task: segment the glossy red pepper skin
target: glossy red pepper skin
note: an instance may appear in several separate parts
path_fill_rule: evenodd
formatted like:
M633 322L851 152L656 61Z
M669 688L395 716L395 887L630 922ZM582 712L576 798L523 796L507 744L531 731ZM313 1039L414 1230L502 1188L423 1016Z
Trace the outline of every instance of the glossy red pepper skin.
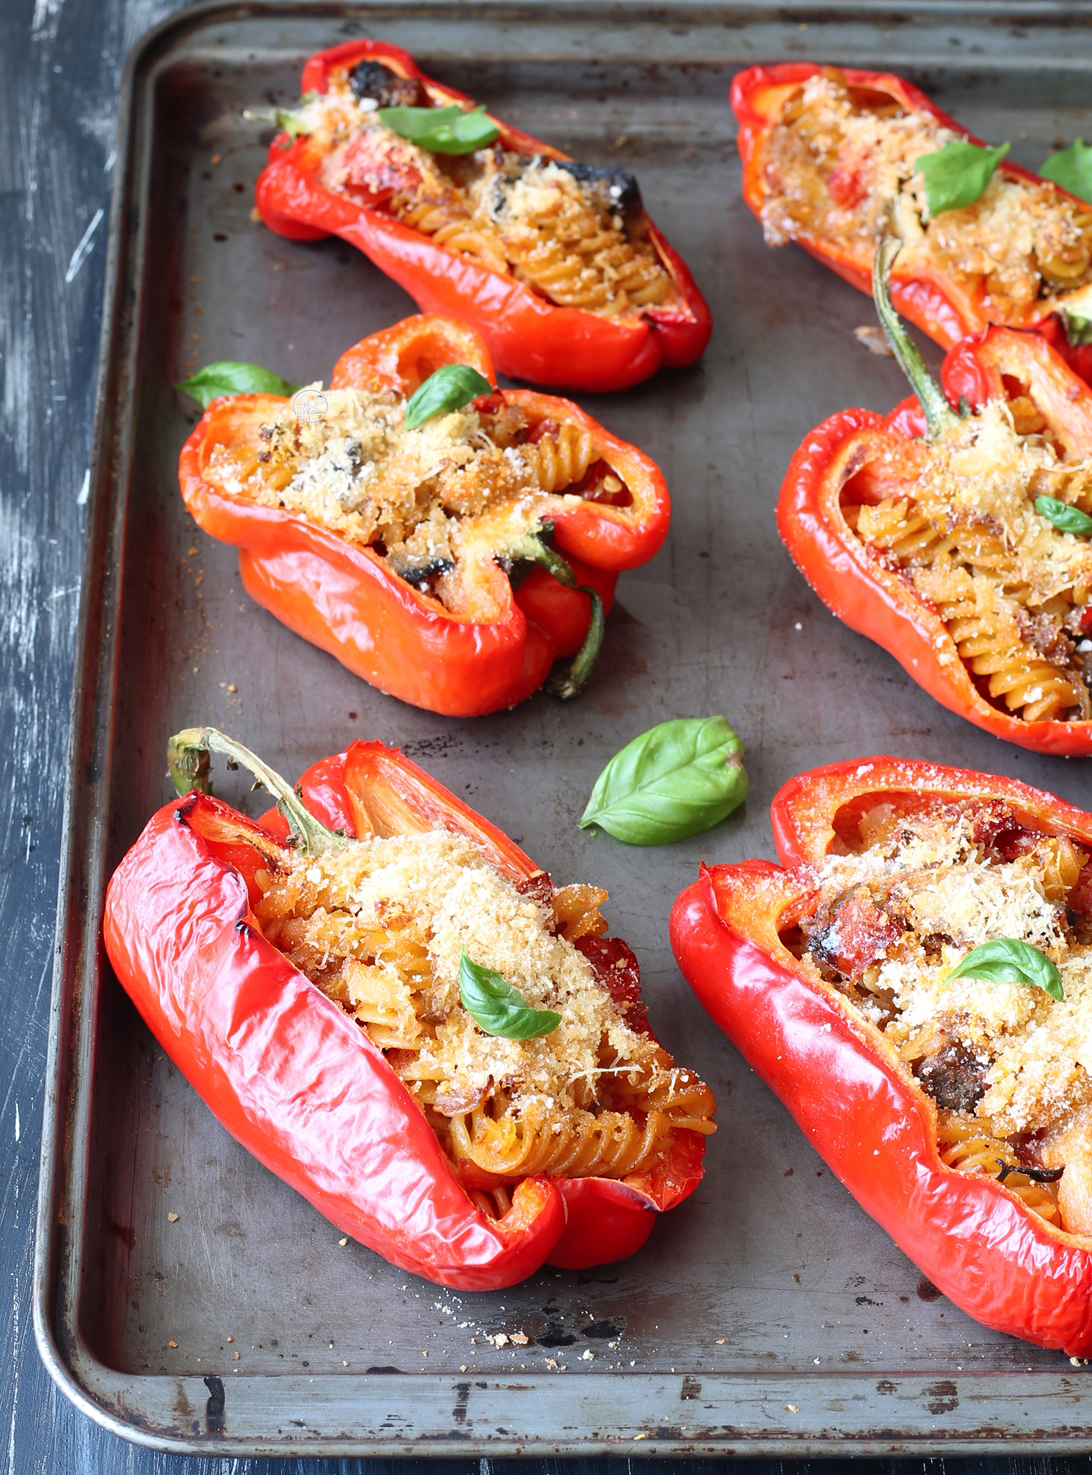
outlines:
M683 1200L700 1182L704 1138L681 1131L674 1154L655 1175L635 1175L625 1181L528 1178L516 1186L510 1213L491 1220L472 1204L420 1109L363 1030L264 939L250 907L260 894L252 876L263 860L247 844L223 840L222 823L283 840L288 830L275 811L255 824L209 796L192 794L159 810L116 871L107 891L103 935L113 968L157 1040L230 1134L344 1232L406 1271L460 1290L492 1290L518 1283L546 1263L579 1269L630 1255L648 1238L658 1213ZM305 803L325 824L352 834L395 834L443 827L471 838L491 863L519 882L538 870L516 845L398 753L375 743L355 743L345 752L313 766L300 781ZM622 943L606 938L605 944L629 954Z
M449 716L478 716L516 705L541 687L556 660L576 654L588 632L592 604L587 594L561 586L545 569L535 568L514 593L505 572L491 558L475 568L471 610L455 615L402 579L372 551L285 510L263 506L220 489L204 477L214 446L241 444L286 403L269 395L241 395L213 401L184 445L179 462L180 486L188 509L205 533L239 548L241 580L250 596L301 637L331 654L356 675L407 703ZM627 507L586 501L552 515L555 545L570 563L579 584L596 589L609 612L619 571L642 565L656 553L667 535L671 499L659 468L638 450L613 436L569 401L530 391L496 391L494 396L521 407L533 425L546 420L586 427L633 499ZM471 329L446 319L419 315L360 342L335 367L330 389L364 387L378 379L408 396L436 369L450 363L467 363L495 383L492 362L482 340Z
M891 296L897 311L944 348L951 348L965 336L985 331L993 321L983 287L972 291L942 270L914 263L907 252L891 271ZM759 218L766 195L760 144L778 117L786 95L825 68L808 62L752 67L734 76L731 89L731 104L739 125L738 145L743 165L743 193L746 203ZM925 115L969 142L985 146L910 83L893 74L847 68L839 69L849 85L888 96L909 112ZM795 243L859 290L872 296L872 253L850 243L800 235ZM1062 323L1049 304L1033 306L1018 320L1006 320L1003 326L1040 329L1082 378L1092 383L1092 348L1071 346ZM997 172L1006 177L1036 184L1044 183L1039 177L1006 159L999 164Z
M702 869L700 880L680 895L671 917L672 945L680 968L711 1017L791 1113L811 1143L866 1212L881 1225L919 1269L957 1306L988 1327L1079 1357L1092 1355L1092 1244L1049 1225L999 1182L948 1170L938 1155L936 1109L888 1040L864 1020L833 986L813 979L780 941L776 927L783 910L816 886L812 866L829 851L840 811L866 796L897 805L904 795L1003 800L1028 827L1092 843L1092 816L1017 782L957 769L882 757L824 767L791 780L775 799L771 810L777 850L787 870L761 860Z
M612 322L580 309L555 306L515 279L445 248L381 208L383 195L371 206L325 188L320 181L321 154L306 136L291 142L282 134L271 144L268 164L257 181L256 204L266 226L295 240L316 240L333 233L355 246L412 296L422 311L460 318L483 335L501 374L540 385L598 392L624 389L647 378L661 366L679 367L694 363L704 351L711 333L710 313L685 264L652 224L649 232L664 267L675 282L681 305L668 309L648 309L626 322ZM374 59L404 78L419 79L433 104L468 103L469 98L424 76L406 51L374 40L344 43L311 58L303 70L301 93L326 93L331 70L351 68L364 59ZM504 147L524 155L566 160L565 154L491 117Z
M953 712L998 737L1034 751L1067 756L1092 755L1092 722L1028 721L1004 713L982 696L938 613L900 573L869 552L850 529L840 509L843 488L854 474L853 459L868 446L870 456L878 447L889 455L884 482L871 485L869 499L891 496L915 474L910 455L926 426L917 400L910 397L885 418L865 410L848 410L830 418L810 433L792 459L781 490L777 514L779 532L794 561L821 600L841 620L888 651L925 691ZM945 359L941 378L953 407L963 396L974 409L989 399L1006 397L1005 379L1022 381L1046 418L1051 432L1072 460L1092 455L1092 392L1039 335L992 327L983 335L963 340Z

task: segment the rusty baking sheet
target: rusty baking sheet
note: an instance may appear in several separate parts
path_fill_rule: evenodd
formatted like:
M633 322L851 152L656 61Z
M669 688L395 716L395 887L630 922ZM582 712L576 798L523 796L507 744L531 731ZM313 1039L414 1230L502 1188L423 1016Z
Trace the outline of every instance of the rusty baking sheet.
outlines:
M740 65L806 57L901 69L983 137L1012 139L1014 159L1036 165L1056 140L1091 135L1092 16L1068 6L862 6L839 9L659 8L422 4L194 6L149 35L132 59L124 91L76 690L41 1191L35 1313L40 1350L62 1390L103 1426L157 1448L234 1454L744 1454L976 1452L1004 1437L1006 1453L1092 1449L1086 1374L1060 1357L984 1331L940 1298L823 1168L781 1108L704 1019L668 953L667 912L700 861L772 855L766 807L778 785L805 767L880 751L1007 772L1092 804L1092 769L1004 747L927 700L888 657L832 620L794 572L776 537L772 504L791 451L820 418L851 404L887 411L905 392L895 364L868 356L852 332L872 318L868 302L796 250L769 251L741 199L727 84ZM241 110L294 99L302 59L319 48L369 33L408 47L427 70L579 157L637 170L650 210L685 256L712 305L717 331L703 363L612 397L583 397L591 412L662 463L676 503L669 545L649 567L623 577L597 675L575 704L540 695L510 713L470 722L436 718L378 694L279 626L242 595L232 552L197 533L181 508L174 466L192 417L171 386L198 364L225 357L266 364L298 383L327 376L342 349L412 310L411 301L344 243L291 244L249 219L265 139ZM163 744L174 729L208 720L229 728L289 776L360 736L398 745L509 833L561 883L581 879L609 886L611 927L639 952L650 1009L670 1048L714 1085L724 1130L712 1141L704 1184L632 1260L585 1274L547 1271L506 1293L457 1296L408 1277L338 1233L234 1144L154 1045L103 962L98 931L105 877L166 794ZM657 719L723 711L746 739L753 794L745 809L711 835L662 850L629 849L574 823L605 758ZM220 792L246 806L245 788L225 775Z

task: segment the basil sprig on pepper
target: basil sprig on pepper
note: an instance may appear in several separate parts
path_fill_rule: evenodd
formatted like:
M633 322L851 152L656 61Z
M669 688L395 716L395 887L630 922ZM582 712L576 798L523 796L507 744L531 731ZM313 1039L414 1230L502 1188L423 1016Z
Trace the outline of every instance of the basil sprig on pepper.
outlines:
M400 136L429 151L449 155L463 155L487 146L499 138L499 130L485 115L481 105L468 112L453 104L442 108L406 106L379 109L376 115L382 123Z
M1035 499L1034 507L1037 513L1042 516L1063 532L1086 537L1092 534L1092 518L1077 508L1058 499L1047 496L1040 496Z
M190 396L204 409L216 398L244 394L270 394L288 398L294 395L301 386L292 384L271 371L256 365L234 361L218 361L204 367L189 379L176 384L175 389Z
M407 404L405 425L407 430L412 430L439 414L449 413L462 408L478 397L492 394L493 386L478 371L467 365L455 364L445 366L436 371L420 385Z
M1052 960L1031 944L1015 939L996 939L974 948L948 976L945 983L950 983L959 978L972 978L996 984L1011 984L1039 988L1056 1001L1064 1001L1064 991L1059 970Z
M966 207L978 200L986 189L999 163L1008 153L1011 147L1008 141L996 148L981 147L963 140L950 140L941 150L919 157L914 165L924 178L929 213L932 218L944 212Z
M461 955L459 977L461 1003L484 1033L516 1041L528 1040L552 1033L560 1024L561 1016L555 1011L534 1009L528 1005L519 992L498 973L474 962L463 949Z
M1092 145L1087 145L1078 137L1068 148L1052 155L1041 165L1039 174L1080 199L1092 203Z
M596 824L617 839L633 845L659 845L685 839L711 829L744 801L749 783L742 762L743 744L722 716L668 721L637 737L612 758L598 778L579 823L584 829Z

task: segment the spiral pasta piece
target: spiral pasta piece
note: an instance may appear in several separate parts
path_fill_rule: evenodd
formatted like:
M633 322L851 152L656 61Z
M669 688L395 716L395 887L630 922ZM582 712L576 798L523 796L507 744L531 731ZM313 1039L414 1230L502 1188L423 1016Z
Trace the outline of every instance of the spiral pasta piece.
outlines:
M972 1176L998 1178L1002 1165L1014 1163L1011 1143L984 1132L981 1125L965 1121L952 1113L940 1111L938 1115L938 1142L941 1161L950 1169ZM1005 1175L1004 1186L1019 1197L1027 1208L1049 1222L1058 1222L1059 1212L1057 1201L1051 1185L1038 1183L1017 1170Z
M547 494L553 494L581 481L591 465L598 458L591 432L582 426L567 423L542 433L539 439L520 446L520 454L539 490Z

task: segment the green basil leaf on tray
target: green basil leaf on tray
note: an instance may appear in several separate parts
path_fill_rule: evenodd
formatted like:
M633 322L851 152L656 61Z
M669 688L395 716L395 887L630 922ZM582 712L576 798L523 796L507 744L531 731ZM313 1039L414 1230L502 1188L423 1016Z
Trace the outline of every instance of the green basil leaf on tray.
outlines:
M974 948L948 976L945 982L950 983L959 978L972 978L996 984L1012 984L1039 988L1059 1003L1064 1000L1064 991L1059 971L1053 961L1033 945L1015 939L997 939Z
M447 365L436 371L420 385L407 404L405 426L407 430L415 429L434 416L461 409L478 397L492 394L494 388L479 372L467 365Z
M1043 163L1039 171L1042 177L1049 180L1068 192L1087 202L1092 203L1092 145L1087 145L1078 137L1069 148L1052 155Z
M484 106L465 111L455 104L440 108L401 106L379 109L376 115L382 123L400 136L429 151L451 155L466 154L489 145L499 137L499 129L484 115Z
M598 778L579 824L582 828L597 825L624 843L636 845L661 845L685 839L711 829L744 801L749 783L742 763L743 745L723 717L676 719L660 724L635 739L612 758Z
M1077 508L1056 498L1045 496L1040 496L1035 499L1034 507L1037 513L1045 518L1061 531L1079 536L1092 536L1092 518Z
M248 393L269 394L290 398L301 387L290 383L271 371L255 365L231 361L221 361L205 366L189 379L175 385L176 390L191 397L204 409L216 398Z
M918 158L914 166L924 177L928 209L931 217L973 204L985 191L998 165L1011 149L1008 141L997 148L985 148L960 140L952 140L938 151Z
M519 991L507 982L501 974L473 962L464 950L461 955L459 978L461 1003L485 1034L518 1041L532 1039L552 1033L561 1022L561 1016L553 1011L537 1010L528 1006Z

